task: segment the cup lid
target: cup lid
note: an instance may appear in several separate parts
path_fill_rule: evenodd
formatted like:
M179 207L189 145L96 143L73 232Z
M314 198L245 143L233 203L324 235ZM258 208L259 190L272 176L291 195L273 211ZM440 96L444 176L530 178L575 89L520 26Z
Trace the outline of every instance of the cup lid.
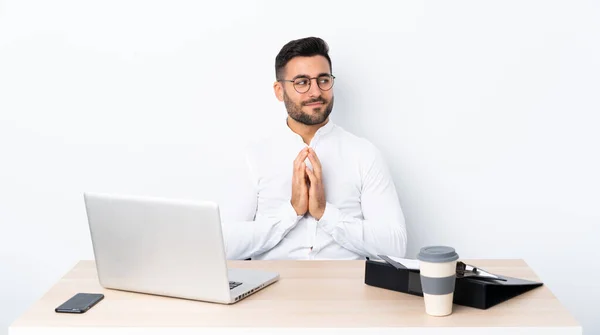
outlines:
M417 256L418 260L433 263L443 263L457 260L459 257L454 248L446 246L428 246L422 248Z

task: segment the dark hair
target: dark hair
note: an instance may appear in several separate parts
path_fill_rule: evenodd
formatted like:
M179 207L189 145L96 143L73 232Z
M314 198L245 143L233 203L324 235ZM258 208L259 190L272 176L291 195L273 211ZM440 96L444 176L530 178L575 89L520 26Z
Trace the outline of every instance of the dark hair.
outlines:
M328 60L331 72L332 68L331 60L328 54L329 48L327 44L323 39L316 37L308 37L303 39L293 40L284 45L276 57L275 63L276 79L278 80L282 80L284 69L287 63L293 58L299 56L309 57L319 55L323 56Z

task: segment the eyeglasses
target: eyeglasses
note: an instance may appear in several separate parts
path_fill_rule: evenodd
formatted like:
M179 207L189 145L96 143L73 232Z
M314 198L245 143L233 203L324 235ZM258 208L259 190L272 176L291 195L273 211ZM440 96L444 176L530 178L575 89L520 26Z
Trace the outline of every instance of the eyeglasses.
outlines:
M319 75L321 76L311 78L307 77L300 77L293 80L277 80L280 82L292 82L295 90L300 94L308 92L310 90L312 79L316 79L317 85L322 91L328 91L333 87L335 76L327 74L328 75Z

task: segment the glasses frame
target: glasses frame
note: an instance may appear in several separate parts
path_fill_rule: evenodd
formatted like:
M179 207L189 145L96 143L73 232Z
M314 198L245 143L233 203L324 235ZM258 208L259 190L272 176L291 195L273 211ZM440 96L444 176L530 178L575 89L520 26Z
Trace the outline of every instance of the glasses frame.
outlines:
M306 92L310 91L313 78L317 83L317 87L322 91L328 91L332 89L334 85L335 81L335 76L331 74L327 75L322 75L315 77L299 77L293 80L278 80L278 82L290 82L294 85L293 86L297 93L302 94L306 93ZM330 85L332 86L327 89L322 89L320 85L319 86L318 78L321 77L325 77L323 76L327 76L331 77L332 84ZM308 88L304 91L302 92L297 89L295 84L294 84L297 79L306 79L309 81L308 84Z

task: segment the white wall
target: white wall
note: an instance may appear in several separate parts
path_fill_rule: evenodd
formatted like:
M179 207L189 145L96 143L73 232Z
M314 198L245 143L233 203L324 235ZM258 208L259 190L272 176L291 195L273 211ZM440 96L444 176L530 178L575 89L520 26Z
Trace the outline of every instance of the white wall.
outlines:
M195 1L20 1L0 1L0 334L78 260L93 258L81 192L92 191L225 200L230 190L221 183L234 169L241 145L258 133L267 131L285 116L284 106L273 97L274 57L286 41L312 35L321 36L330 43L336 81L333 121L376 144L384 152L394 176L409 228L409 256L414 256L421 245L433 243L453 244L463 258L524 258L590 334L599 332L600 271L597 260L600 214L600 115L600 5L587 1L465 1L348 3L317 1L286 2L214 1L209 5Z

